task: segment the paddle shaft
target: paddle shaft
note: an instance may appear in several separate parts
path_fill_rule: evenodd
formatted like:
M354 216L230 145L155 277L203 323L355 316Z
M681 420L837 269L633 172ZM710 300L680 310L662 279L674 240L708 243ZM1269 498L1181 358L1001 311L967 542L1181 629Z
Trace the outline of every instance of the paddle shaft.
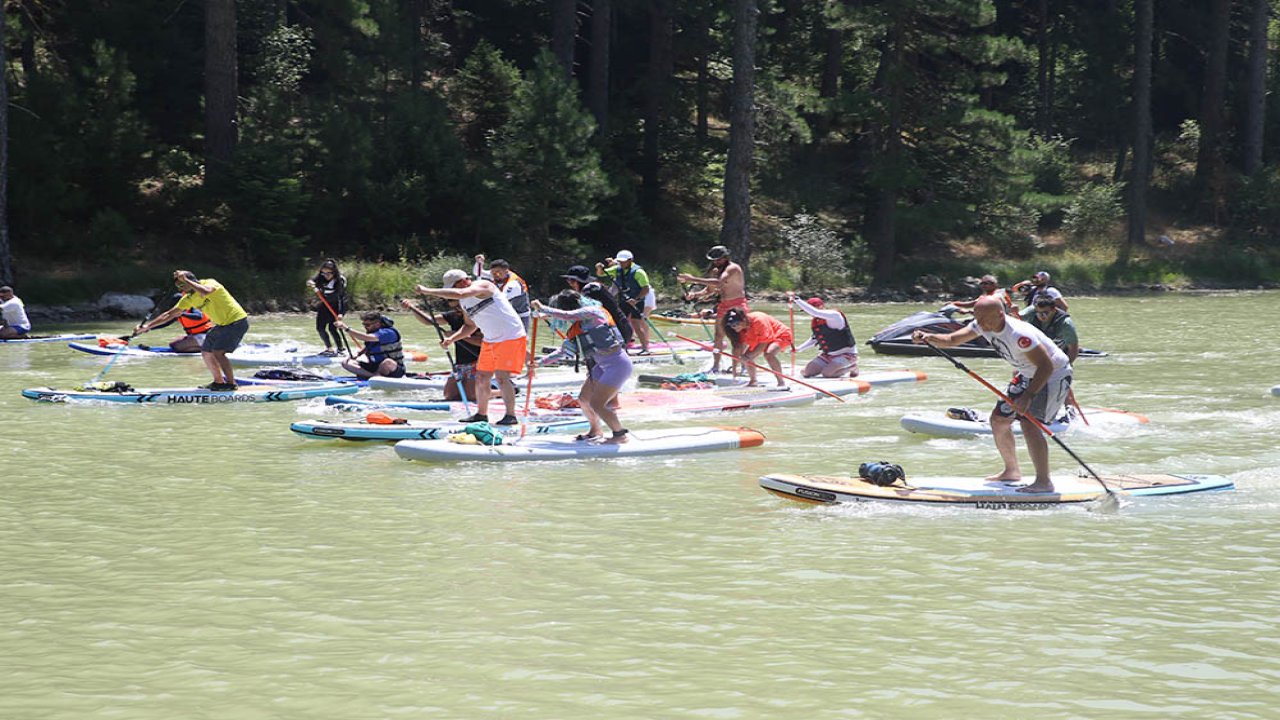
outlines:
M945 350L938 346L926 341L927 345L949 361L959 369L963 371L986 387L1021 416L1029 421L1050 438L1079 464L1101 485L1108 495L1114 496L1114 492L1098 474L1091 468L1054 433L1042 422L1027 412L1019 408L1007 395L985 379L970 369Z
M333 318L337 319L340 317L324 296L320 289L315 288L314 292L328 310ZM345 334L339 337L345 337L345 349L350 359L354 359L354 355L351 351L350 344L351 340L349 335ZM363 347L357 342L356 344L363 352Z
M658 339L667 345L673 359L677 364L684 365L684 360L677 352L665 336L652 321L648 316L644 316L645 321L654 332Z
M789 312L790 328L792 335L792 340L790 344L791 373L795 375L796 355L796 347L794 343L795 333L795 324L794 301L789 303Z
M845 399L820 387L805 382L796 378L787 375L724 351L719 351L721 354L777 376L800 385L822 393L844 403ZM675 337L694 344L704 349L714 351L713 347L685 337L676 333Z
M464 409L469 417L471 414L463 378L459 372L453 356L446 347L445 352L446 356L451 366L453 376L464 404ZM433 326L436 330L442 345L445 338L444 334L429 302L425 303L428 314Z
M88 384L92 384L98 382L109 370L120 356L124 354L122 350L115 353L104 367L95 376ZM137 327L144 325L150 320L155 311L154 306L153 309L147 313L143 320L139 323ZM138 332L136 329L127 336L122 338L126 343L133 338L137 336Z
M538 325L536 321L531 323L531 329L530 350L526 359L528 366L524 414L526 419L521 425L520 439L524 438L527 430L532 394L532 387L537 365L537 335Z

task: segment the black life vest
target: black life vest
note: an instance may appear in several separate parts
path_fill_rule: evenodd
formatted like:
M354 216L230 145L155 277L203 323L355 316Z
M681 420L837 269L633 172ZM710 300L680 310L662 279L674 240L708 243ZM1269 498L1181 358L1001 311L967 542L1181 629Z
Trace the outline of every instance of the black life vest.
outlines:
M856 343L846 317L841 311L841 316L845 318L845 326L838 330L831 328L825 321L815 318L811 321L811 328L813 336L823 354L828 354L855 346Z
M581 294L599 302L608 313L621 333L626 343L630 343L633 336L634 331L630 323L623 314L614 296L610 293L598 282L591 282L581 286Z
M565 337L570 340L576 340L580 345L585 353L594 354L611 351L623 347L625 342L613 318L606 312L604 317L608 324L597 326L589 330L583 330L581 321L573 323Z

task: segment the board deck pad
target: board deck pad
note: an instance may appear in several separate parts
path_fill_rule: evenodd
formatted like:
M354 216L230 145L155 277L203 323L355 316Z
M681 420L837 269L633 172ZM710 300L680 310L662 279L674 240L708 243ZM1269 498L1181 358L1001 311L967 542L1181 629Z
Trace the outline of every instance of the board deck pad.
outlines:
M1015 485L975 478L951 477L909 477L892 485L881 487L859 477L776 474L760 477L759 484L767 491L789 499L812 503L825 504L873 501L975 507L979 509L1034 509L1059 505L1090 502L1106 493L1092 476L1054 476L1055 493L1019 493ZM1183 494L1232 489L1235 483L1228 477L1216 475L1153 473L1149 474L1101 475L1101 479L1117 494L1134 497Z

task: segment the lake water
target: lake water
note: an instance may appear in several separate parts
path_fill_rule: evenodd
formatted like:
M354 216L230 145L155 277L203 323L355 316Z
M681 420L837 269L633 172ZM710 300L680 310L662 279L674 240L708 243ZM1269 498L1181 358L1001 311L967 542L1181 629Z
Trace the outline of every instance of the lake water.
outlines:
M1098 472L1181 471L1231 475L1236 491L1127 502L1117 515L1100 515L1075 507L1026 514L911 507L796 505L763 492L756 479L768 472L855 473L859 462L890 459L916 475L986 474L998 468L990 440L941 440L905 433L897 420L911 411L991 406L989 392L941 359L863 355L864 370L909 367L929 373L928 382L878 388L847 403L687 419L674 423L747 425L768 434L762 448L675 458L517 466L437 465L401 461L388 445L302 440L287 430L293 419L330 414L318 401L230 407L69 406L37 404L19 397L24 386L71 386L94 378L107 361L55 345L0 346L0 446L4 459L0 517L0 718L958 718L1274 718L1280 691L1280 399L1268 392L1280 379L1276 331L1280 292L1071 299L1083 344L1112 354L1077 364L1076 392L1082 404L1142 412L1147 427L1072 432L1066 442ZM209 381L198 359L120 359L105 377L144 387ZM254 318L249 340L314 340L310 317ZM858 341L923 305L847 306ZM996 382L1009 374L1000 360L972 360L968 366ZM403 320L409 343L428 348L433 333ZM1054 466L1070 472L1075 462L1051 444ZM123 322L76 329L127 332Z

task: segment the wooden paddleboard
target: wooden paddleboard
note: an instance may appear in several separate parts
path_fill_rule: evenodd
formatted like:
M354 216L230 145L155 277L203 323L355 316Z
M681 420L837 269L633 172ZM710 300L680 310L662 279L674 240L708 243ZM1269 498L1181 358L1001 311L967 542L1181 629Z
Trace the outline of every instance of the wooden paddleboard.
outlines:
M790 500L819 504L867 502L908 503L982 509L1043 509L1062 505L1091 502L1106 493L1092 476L1054 476L1055 493L1022 493L1009 484L962 477L910 477L888 486L879 486L861 478L836 476L775 474L761 477L759 483L765 490ZM1152 473L1131 475L1104 475L1100 477L1118 495L1135 497L1184 494L1234 489L1234 482L1228 477L1217 475Z

